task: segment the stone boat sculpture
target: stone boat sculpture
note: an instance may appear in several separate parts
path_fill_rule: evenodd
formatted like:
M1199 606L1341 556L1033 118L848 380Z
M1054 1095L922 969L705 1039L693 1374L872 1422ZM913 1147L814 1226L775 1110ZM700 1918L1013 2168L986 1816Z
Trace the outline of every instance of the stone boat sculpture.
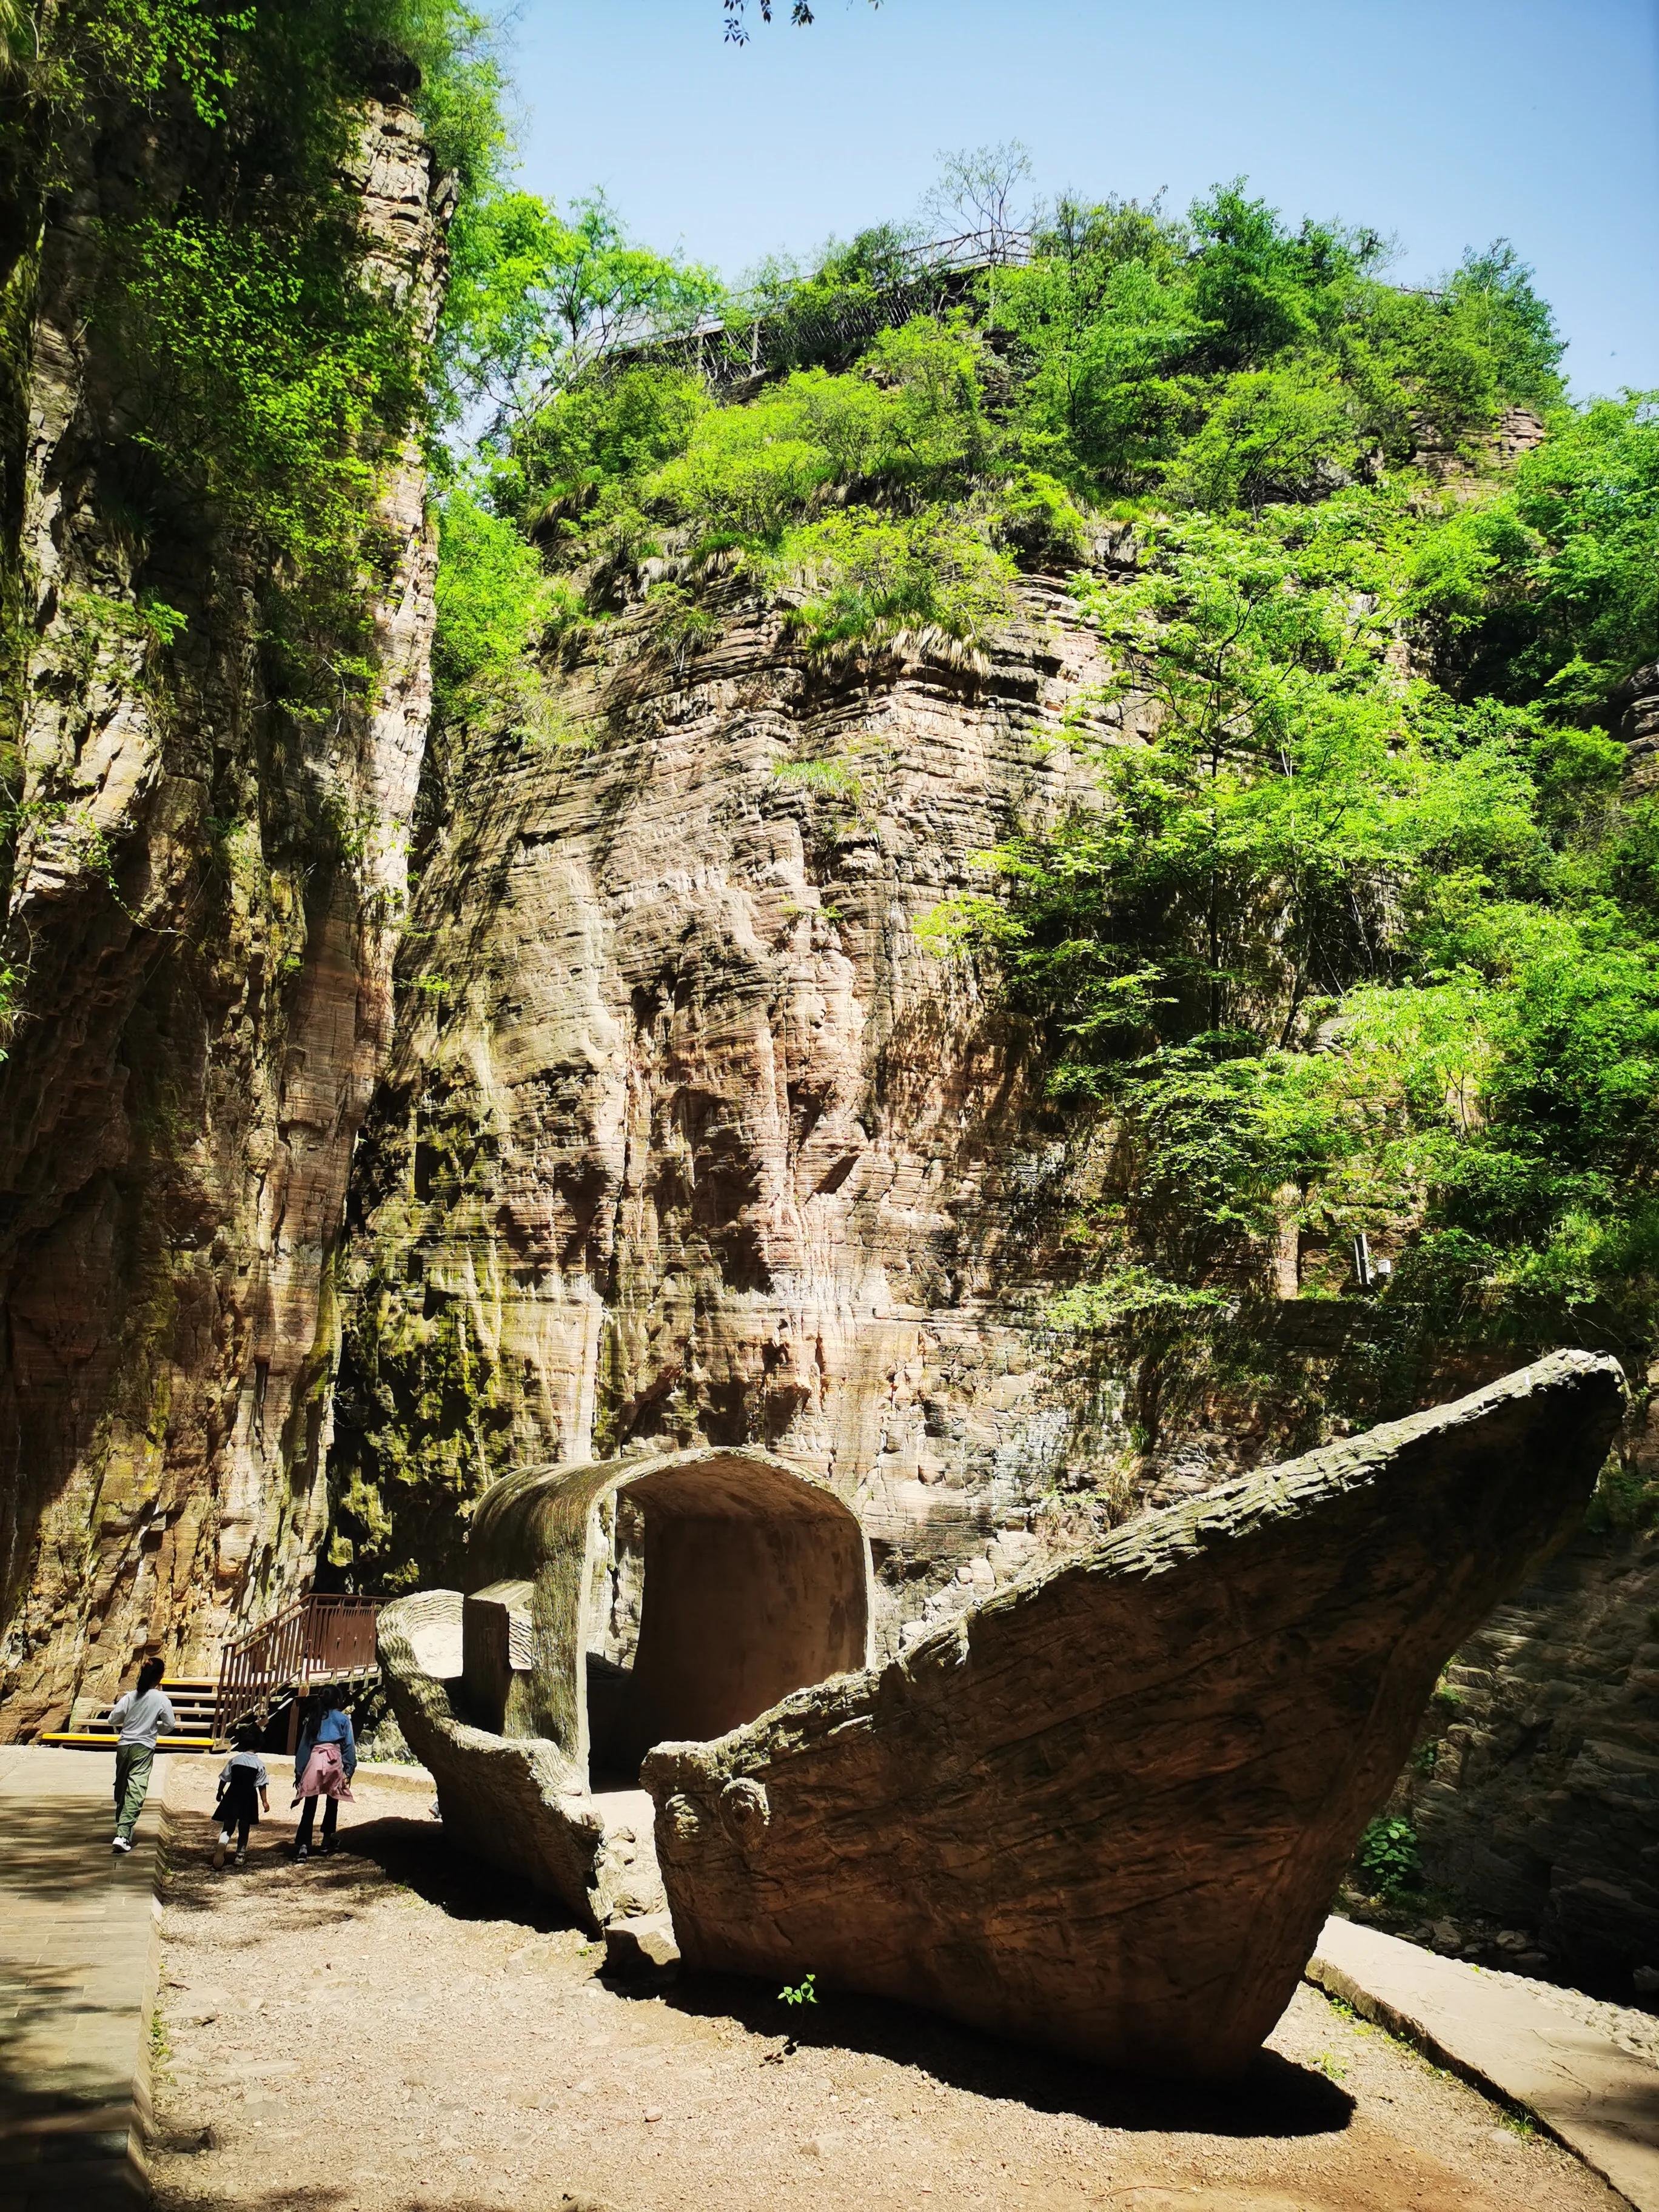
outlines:
M461 1665L459 1595L411 1600L386 1612L382 1656L405 1732L437 1774L447 1825L605 1919L659 1912L656 1875L687 1964L840 1985L929 2006L983 2028L1136 2070L1219 2079L1244 2066L1287 2003L1364 1824L1387 1796L1445 1659L1578 1522L1621 1413L1622 1376L1612 1359L1564 1352L1460 1401L1220 1487L1011 1585L882 1667L860 1666L858 1525L824 1486L764 1455L708 1453L515 1478L486 1496L473 1534L480 1578ZM585 1609L602 1545L587 1501L621 1482L642 1496L647 1532L633 1735L700 1715L646 1753L639 1775L655 1808L655 1867L640 1820L607 1820L583 1771ZM713 1724L816 1655L840 1667L718 1735ZM780 1593L751 1626L741 1599L766 1583L767 1497L797 1524L775 1540ZM646 1641L659 1601L659 1648L722 1690L677 1684L665 1705ZM443 1605L461 1681L438 1681L417 1658ZM805 1596L804 1644L785 1650L777 1626ZM708 1523L722 1513L751 1522L734 1551ZM624 1876L603 1865L631 1847Z

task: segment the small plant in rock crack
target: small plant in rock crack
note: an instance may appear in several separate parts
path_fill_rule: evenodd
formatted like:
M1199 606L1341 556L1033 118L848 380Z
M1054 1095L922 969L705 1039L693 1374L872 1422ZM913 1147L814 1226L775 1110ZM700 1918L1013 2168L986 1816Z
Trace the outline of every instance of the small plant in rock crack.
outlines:
M792 2007L797 2007L808 2003L816 2003L815 1974L808 1972L798 1985L785 1985L778 1993L780 2001Z
M655 584L646 595L656 641L667 654L678 678L684 678L691 659L708 646L718 634L719 624L715 616L696 604L684 586L672 580Z
M1372 1820L1363 1832L1356 1856L1358 1867L1373 1893L1385 1896L1416 1884L1419 1873L1418 1840L1414 1830L1404 1820L1380 1817Z

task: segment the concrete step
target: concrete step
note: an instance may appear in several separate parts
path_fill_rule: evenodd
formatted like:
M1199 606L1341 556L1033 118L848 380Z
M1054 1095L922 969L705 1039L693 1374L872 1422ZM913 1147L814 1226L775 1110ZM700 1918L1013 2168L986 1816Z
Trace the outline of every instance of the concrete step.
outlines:
M118 1739L113 1730L95 1729L46 1732L37 1741L43 1746L60 1749L110 1751L116 1749ZM190 1753L210 1753L217 1747L210 1734L163 1735L158 1739L157 1752Z
M1367 1927L1333 1917L1326 1924L1306 1977L1367 2018L1404 2037L1462 2077L1528 2112L1641 2212L1659 2212L1659 2068L1514 1983Z

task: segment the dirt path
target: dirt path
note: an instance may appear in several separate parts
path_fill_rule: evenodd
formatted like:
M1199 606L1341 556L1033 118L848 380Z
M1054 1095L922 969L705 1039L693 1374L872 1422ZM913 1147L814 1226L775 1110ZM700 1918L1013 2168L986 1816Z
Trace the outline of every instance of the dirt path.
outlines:
M1492 2106L1304 1987L1245 2087L1228 2098L1116 2083L1080 2066L1012 2049L900 2008L832 1996L793 2014L753 1982L688 1983L665 1996L628 1996L596 1979L600 1953L543 1899L455 1856L410 1788L362 1778L337 1856L296 1868L286 1856L292 1818L282 1809L257 1832L246 1870L211 1870L210 1763L179 1760L170 1790L179 1842L162 1926L165 2057L155 2096L163 2145L153 2165L160 2212L788 2212L981 2205L1051 2212L1095 2204L1133 2212L1615 2212L1621 2202L1554 2145L1502 2123Z

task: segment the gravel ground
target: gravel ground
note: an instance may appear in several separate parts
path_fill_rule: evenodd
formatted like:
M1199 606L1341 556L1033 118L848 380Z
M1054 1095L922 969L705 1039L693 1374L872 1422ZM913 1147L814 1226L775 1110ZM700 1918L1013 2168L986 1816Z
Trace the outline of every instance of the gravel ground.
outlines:
M1615 2212L1623 2202L1553 2144L1509 2125L1485 2100L1304 1986L1249 2080L1230 2096L1122 2083L1078 2065L1002 2045L905 2008L831 1995L793 2014L754 1982L693 1980L648 1998L599 1982L600 1952L545 1901L447 1848L416 1780L360 1774L337 1855L296 1868L285 1855L293 1819L283 1807L258 1832L246 1869L211 1869L213 1761L174 1760L168 1787L176 1840L165 1911L155 2196L159 2212L884 2212L897 2207L1016 2206L1040 2212L1095 2204L1139 2212Z

